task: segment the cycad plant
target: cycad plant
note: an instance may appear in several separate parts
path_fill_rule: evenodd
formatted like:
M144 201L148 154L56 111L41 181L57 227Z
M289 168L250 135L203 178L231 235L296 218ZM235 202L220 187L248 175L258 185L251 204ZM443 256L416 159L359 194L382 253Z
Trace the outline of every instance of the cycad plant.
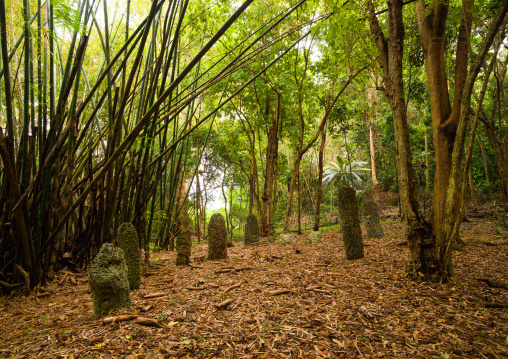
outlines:
M347 184L351 186L355 189L359 189L364 185L366 173L371 169L364 167L369 163L364 161L353 161L349 163L345 163L340 157L337 157L337 162L330 162L330 166L324 167L323 178L323 184L328 184L337 181L341 184Z

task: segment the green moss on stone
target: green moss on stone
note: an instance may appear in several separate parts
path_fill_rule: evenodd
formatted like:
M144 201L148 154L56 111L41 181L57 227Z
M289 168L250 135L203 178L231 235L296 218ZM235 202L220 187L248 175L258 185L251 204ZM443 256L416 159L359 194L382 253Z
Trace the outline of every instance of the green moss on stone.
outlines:
M495 226L497 233L503 236L508 236L508 218L506 213L504 209L498 206L496 206L493 216L495 222Z
M216 213L211 216L208 226L208 233L207 237L208 243L208 254L207 258L210 260L218 260L227 258L227 234L224 217L220 213Z
M358 213L358 203L356 197L356 191L352 188L348 186L343 186L339 188L338 195L338 205L341 228L346 255L347 259L351 260L363 258L364 256L364 249L360 224Z
M367 232L367 238L379 238L384 237L384 232L382 226L380 222L379 214L377 205L374 200L370 198L366 198L363 207L363 215Z
M178 235L176 239L175 248L177 252L176 265L185 265L189 264L192 246L191 233L190 229L182 229Z
M257 217L253 214L249 214L246 219L245 231L244 240L244 245L248 245L257 244L259 243L259 227Z
M122 249L125 254L125 259L128 269L128 277L130 288L130 290L136 290L140 288L141 255L137 231L131 223L126 222L121 224L117 232L117 240L118 246Z
M128 271L124 256L123 250L106 242L102 247L98 254L93 261L89 277L89 281L92 297L94 314L99 315L104 313L113 308L130 306L129 285L127 274Z

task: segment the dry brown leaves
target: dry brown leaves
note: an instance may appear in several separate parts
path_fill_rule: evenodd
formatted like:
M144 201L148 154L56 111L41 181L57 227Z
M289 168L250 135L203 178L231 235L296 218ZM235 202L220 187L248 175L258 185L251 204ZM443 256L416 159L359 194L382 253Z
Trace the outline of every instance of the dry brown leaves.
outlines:
M482 219L463 225L462 236L468 244L464 252L455 252L454 262L456 277L450 284L414 283L403 276L407 248L394 245L403 239L401 223L384 223L386 238L367 241L365 260L346 261L339 231L328 231L319 244L308 244L304 234L295 245L269 244L245 247L240 242L228 250L228 260L193 262L193 266L174 267L175 253L157 253L152 256L154 267L145 272L140 290L131 294L132 306L109 314L106 321L92 315L91 301L86 278L65 273L47 287L44 296L0 298L0 357L11 358L182 358L498 358L508 358L508 309L487 307L508 305L508 289L490 287L484 280L508 286L507 266L508 250L505 239L495 236L492 224ZM193 257L198 258L206 254L206 245L200 244L194 248Z

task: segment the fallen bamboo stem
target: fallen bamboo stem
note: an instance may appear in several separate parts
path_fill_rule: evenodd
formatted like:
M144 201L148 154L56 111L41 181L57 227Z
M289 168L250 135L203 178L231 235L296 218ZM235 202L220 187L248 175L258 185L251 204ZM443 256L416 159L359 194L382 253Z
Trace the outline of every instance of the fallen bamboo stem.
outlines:
M104 324L108 324L116 322L127 321L135 319L139 316L136 315L119 315L119 316L103 318L102 323Z
M142 297L145 299L149 299L161 297L165 295L165 293L160 292L149 294L148 294Z
M241 282L236 284L235 284L231 286L226 289L225 289L224 293L226 293L231 290L239 287L243 284Z
M233 301L232 299L226 299L226 300L217 305L216 306L217 309L223 309L230 305Z
M146 326L161 327L160 323L155 319L151 318L143 317L137 317L135 323L136 324L144 325Z
M286 294L290 293L291 291L287 289L283 289L279 290L270 291L267 293L271 296L275 296L279 295Z

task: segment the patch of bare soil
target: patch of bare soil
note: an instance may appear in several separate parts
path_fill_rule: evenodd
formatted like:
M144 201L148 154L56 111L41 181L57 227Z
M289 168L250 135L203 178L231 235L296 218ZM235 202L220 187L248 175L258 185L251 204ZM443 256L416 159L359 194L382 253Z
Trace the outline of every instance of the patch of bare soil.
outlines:
M321 243L309 244L304 234L294 245L267 244L245 247L240 242L228 250L228 260L212 262L195 260L191 266L178 267L174 265L175 253L160 252L153 255L153 267L145 271L140 290L132 293L132 306L116 311L105 317L94 317L86 278L63 271L39 296L0 298L0 358L339 358L508 358L508 250L507 239L494 235L493 224L484 220L473 219L462 226L462 236L467 244L465 251L454 253L455 279L446 284L416 283L405 278L404 269L407 248L395 245L403 239L403 229L399 222L384 223L386 238L366 241L365 259L354 261L346 261L339 231L325 231ZM206 254L206 244L196 244L193 255L197 260Z

